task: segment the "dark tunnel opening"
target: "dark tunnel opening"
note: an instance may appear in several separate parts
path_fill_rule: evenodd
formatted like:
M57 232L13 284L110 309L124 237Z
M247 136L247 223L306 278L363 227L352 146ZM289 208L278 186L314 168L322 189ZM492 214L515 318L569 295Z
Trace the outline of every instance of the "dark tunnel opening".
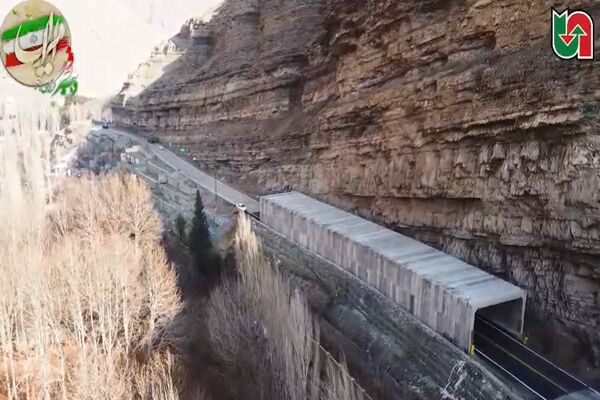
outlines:
M523 299L516 299L510 301L483 308L478 310L475 315L475 324L474 331L477 331L478 321L486 321L495 325L516 336L520 337L523 332L523 321L524 317L523 312Z

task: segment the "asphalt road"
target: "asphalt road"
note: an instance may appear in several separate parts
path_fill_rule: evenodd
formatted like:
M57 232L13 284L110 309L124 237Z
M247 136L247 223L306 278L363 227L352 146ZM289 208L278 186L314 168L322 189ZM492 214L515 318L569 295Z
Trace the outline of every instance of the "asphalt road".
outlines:
M543 399L556 399L567 394L590 390L586 385L528 348L517 339L491 323L479 317L476 317L475 326L475 346L476 352L503 372L522 384L538 398Z
M130 133L110 128L112 129L100 129L98 133L108 135L120 143L124 144L130 140L135 143L141 145L159 158L164 163L177 170L185 176L212 193L215 193L215 178L205 173L198 168L161 145L148 143L147 139ZM260 211L260 205L258 201L231 187L217 180L216 183L216 190L218 197L233 205L242 204L246 205L247 211L255 214Z

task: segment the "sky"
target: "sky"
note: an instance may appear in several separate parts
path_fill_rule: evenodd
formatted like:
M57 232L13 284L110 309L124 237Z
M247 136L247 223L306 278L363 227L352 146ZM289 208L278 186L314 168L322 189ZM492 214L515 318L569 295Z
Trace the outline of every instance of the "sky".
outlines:
M134 71L138 65L148 58L153 47L177 33L184 22L191 17L201 17L207 21L223 0L50 0L64 15L69 25L72 36L72 46L75 57L75 68L79 77L79 94L94 97L107 97L119 91L128 74ZM0 63L0 97L8 95L17 98L37 97L36 91L21 86L11 79ZM1 0L0 5L0 16L2 20L20 0Z

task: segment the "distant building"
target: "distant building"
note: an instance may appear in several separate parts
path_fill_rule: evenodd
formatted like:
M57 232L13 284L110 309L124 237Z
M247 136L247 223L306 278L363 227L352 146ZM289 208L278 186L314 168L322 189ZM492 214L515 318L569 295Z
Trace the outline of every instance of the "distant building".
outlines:
M140 151L126 151L125 153L121 153L121 162L134 165L138 165L142 164L147 157L146 154Z
M134 145L125 149L125 153L145 153L144 149L139 145Z

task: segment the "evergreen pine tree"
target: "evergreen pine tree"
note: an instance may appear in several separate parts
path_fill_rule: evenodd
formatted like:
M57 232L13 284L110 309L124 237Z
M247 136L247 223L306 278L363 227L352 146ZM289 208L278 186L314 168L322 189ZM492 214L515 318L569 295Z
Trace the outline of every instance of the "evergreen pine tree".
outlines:
M199 191L197 191L196 196L194 215L191 228L188 234L188 244L192 257L194 267L204 273L207 273L210 268L209 264L211 257L212 244L210 239L209 228L205 213L203 203Z

